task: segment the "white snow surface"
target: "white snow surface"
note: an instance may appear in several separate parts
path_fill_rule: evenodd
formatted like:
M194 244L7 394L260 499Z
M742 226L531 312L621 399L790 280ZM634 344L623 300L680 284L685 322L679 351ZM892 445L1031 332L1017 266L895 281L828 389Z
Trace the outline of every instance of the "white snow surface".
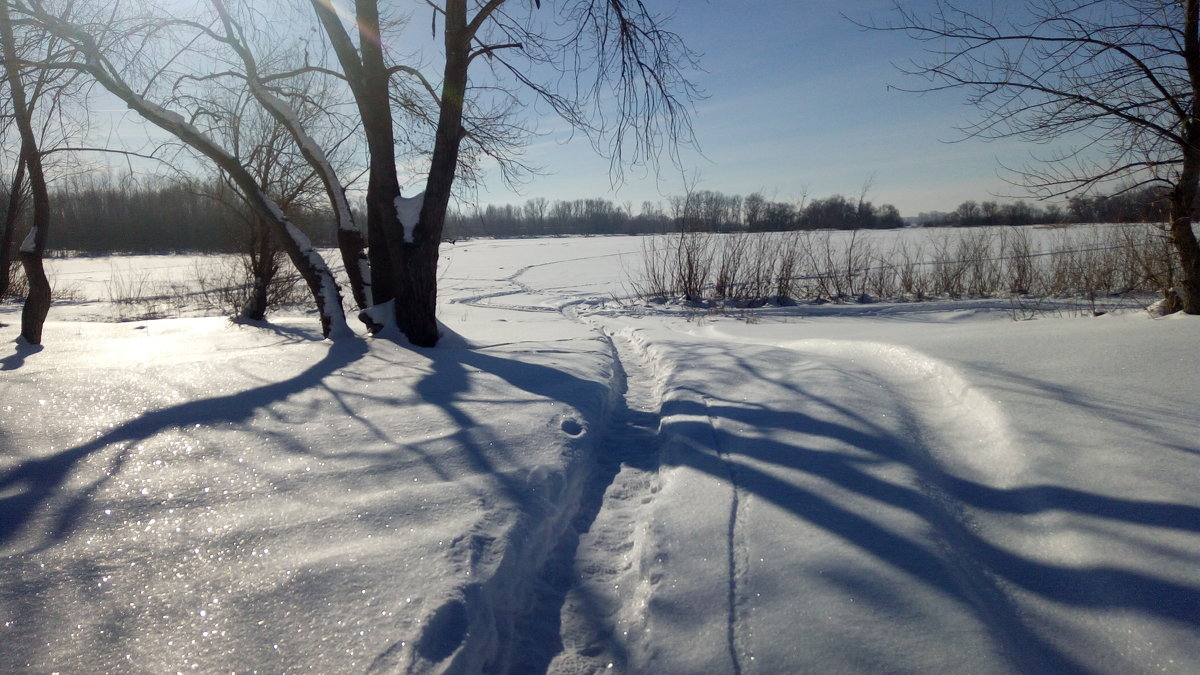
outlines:
M19 246L19 251L22 253L34 253L37 249L37 228L32 226L30 230Z
M414 233L419 221L425 194L423 190L415 196L409 197L398 196L394 201L398 220L404 232L404 241L411 244L414 240Z
M91 321L97 302L54 307L39 349L18 342L19 305L0 305L0 488L0 672L147 672L1094 673L1200 672L1200 439L1197 317L1150 318L1144 311L1013 321L1003 306L980 302L769 307L735 318L614 301L641 251L637 237L465 241L442 249L442 342L433 350L373 338L323 341L314 316L285 316L260 326L207 317L116 323ZM51 277L95 283L105 262L51 260ZM142 269L169 268L180 257L137 258Z

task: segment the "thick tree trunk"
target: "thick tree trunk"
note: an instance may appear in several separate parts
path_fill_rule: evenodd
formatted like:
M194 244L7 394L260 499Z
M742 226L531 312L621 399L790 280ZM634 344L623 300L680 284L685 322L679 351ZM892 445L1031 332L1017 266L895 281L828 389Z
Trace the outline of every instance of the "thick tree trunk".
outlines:
M1171 240L1179 257L1182 278L1181 309L1188 314L1200 314L1200 248L1191 223L1200 177L1200 120L1194 108L1200 92L1200 0L1185 0L1184 41L1184 57L1191 85L1192 101L1188 117L1183 120L1182 131L1182 148L1183 159L1178 181L1170 196Z
M7 3L0 3L0 38L3 42L3 51L12 102L13 113L21 138L21 161L28 171L33 203L33 215L31 231L21 247L20 257L28 279L28 295L23 308L21 335L29 344L41 344L43 326L51 305L51 287L45 273L42 260L49 222L49 198L40 154L17 58L11 17Z
M463 132L462 121L471 43L465 0L450 0L446 3L445 24L445 40L446 58L438 123L430 168L419 218L413 230L412 241L403 244L404 268L396 273L397 293L395 306L397 324L410 341L421 346L434 346L439 337L436 315L437 287L437 266L440 243L457 167Z
M22 320L21 335L30 345L41 345L43 327L51 305L52 290L44 270L42 252L36 249L31 251L22 250L20 256L28 281L28 295L22 310Z
M1176 307L1189 314L1200 314L1200 244L1195 235L1191 221L1196 193L1196 179L1192 178L1190 184L1182 183L1176 187L1171 196L1170 213L1170 237L1179 259L1181 270L1180 291ZM1168 311L1177 309L1169 305ZM1168 297L1168 304L1173 303L1172 299Z
M455 175L462 136L463 105L473 31L467 24L467 0L448 0L444 16L447 57L435 144L421 212L416 223L400 223L396 201L401 196L397 177L387 68L379 41L379 16L377 0L355 0L355 15L359 37L357 50L335 12L321 0L311 0L354 92L370 155L370 168L367 195L367 226L373 297L376 306L392 300L396 325L415 346L434 346L438 339L436 308L438 250Z
M250 292L240 313L242 320L261 321L265 319L268 307L270 286L276 273L275 256L276 250L271 238L269 225L260 218L251 228L251 237L249 250L245 252L247 269L252 280Z

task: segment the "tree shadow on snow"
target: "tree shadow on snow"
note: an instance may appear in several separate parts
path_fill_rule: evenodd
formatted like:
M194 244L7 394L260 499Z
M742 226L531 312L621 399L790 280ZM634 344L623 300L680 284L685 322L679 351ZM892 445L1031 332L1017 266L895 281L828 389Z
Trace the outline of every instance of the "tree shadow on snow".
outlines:
M43 351L44 347L41 345L33 345L20 338L13 342L15 352L0 359L0 371L19 369L25 362L28 357Z
M1200 535L1200 508L1190 505L1120 498L1054 485L997 488L954 475L938 465L916 441L832 400L759 373L743 359L735 370L763 380L764 387L778 387L822 410L822 418L719 398L720 382L664 404L663 419L684 415L669 422L670 432L687 440L674 445L673 461L726 482L731 476L739 489L833 535L915 581L949 597L988 626L1013 668L1022 672L1086 672L1087 668L1057 646L1044 627L1031 626L1001 588L1016 588L1062 606L1099 610L1122 610L1189 625L1200 625L1200 588L1148 572L1103 565L1073 567L1040 560L988 539L962 519L954 502L984 512L1022 516L1059 512L1074 513L1117 523ZM853 504L878 503L913 515L948 542L954 558L971 560L966 573L935 541L913 538L876 521ZM830 441L845 452L794 445L759 436L773 430L802 433ZM890 463L907 466L918 479L893 483L870 470ZM858 585L857 591L885 603L900 601L865 587L869 581L838 572L841 581ZM772 353L772 366L798 358L779 350ZM732 430L741 428L756 431L752 439ZM731 350L720 357L738 362L738 353Z
M85 460L110 448L117 448L102 476L84 488L72 491L65 504L57 508L47 546L66 537L99 489L116 475L137 443L169 429L244 423L261 409L311 388L320 386L325 378L362 357L367 351L367 343L361 339L331 343L324 357L295 377L270 383L233 394L194 400L181 404L145 413L114 428L86 443L47 456L28 459L0 474L0 510L5 516L0 522L0 545L7 543L22 531L45 503L58 496L72 474Z

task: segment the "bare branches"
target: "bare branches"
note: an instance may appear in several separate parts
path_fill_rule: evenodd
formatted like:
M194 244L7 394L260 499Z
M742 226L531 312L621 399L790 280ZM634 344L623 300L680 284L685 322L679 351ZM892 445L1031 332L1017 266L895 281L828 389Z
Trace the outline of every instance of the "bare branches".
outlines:
M926 80L923 90L964 89L982 117L961 129L968 137L994 138L1015 137L1047 144L1070 136L1076 148L1049 158L1038 167L1020 169L1018 184L1045 197L1057 197L1113 183L1122 191L1158 183L1168 188L1171 240L1179 255L1184 278L1179 289L1166 289L1166 300L1190 313L1200 313L1200 246L1191 225L1200 177L1200 113L1195 109L1200 92L1200 0L1057 0L1023 5L1020 20L994 21L944 0L937 0L935 13L927 21L896 3L897 24L872 28L903 31L928 45L929 61L912 65L907 72Z
M927 45L929 59L902 69L928 83L917 91L963 89L982 115L976 120L959 128L965 136L988 139L1015 137L1039 143L1054 143L1066 137L1082 139L1082 146L1064 156L1055 156L1041 169L1021 168L1018 184L1049 197L1102 184L1125 181L1168 180L1181 144L1187 143L1184 129L1192 110L1192 93L1182 47L1183 4L1140 0L1117 0L1101 3L1084 0L1063 0L1017 8L995 8L1000 17L993 18L951 2L939 1L928 19L897 3L895 24L868 27L904 32Z
M697 68L697 57L676 34L664 28L668 18L653 13L641 0L574 0L557 4L556 31L548 18L539 17L531 6L521 15L504 6L495 8L490 24L481 27L476 37L478 48L492 57L487 61L536 96L566 122L589 137L597 150L610 158L611 178L619 182L627 165L656 164L664 152L674 158L679 145L693 142L690 125L693 102L702 96L688 75ZM519 45L519 50L496 51L492 45Z

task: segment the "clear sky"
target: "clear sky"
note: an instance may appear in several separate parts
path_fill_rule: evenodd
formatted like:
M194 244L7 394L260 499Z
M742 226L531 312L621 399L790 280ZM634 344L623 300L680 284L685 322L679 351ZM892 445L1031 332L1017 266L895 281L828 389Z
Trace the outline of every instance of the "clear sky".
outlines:
M779 200L830 196L835 193L857 196L866 181L873 179L870 201L895 204L904 216L931 210L951 210L964 200L1020 193L1001 178L1000 163L1018 167L1029 162L1031 146L1015 142L949 141L961 137L954 127L976 114L959 91L919 95L888 88L920 86L893 66L921 56L922 45L902 34L862 31L841 14L866 22L893 17L890 0L647 0L648 6L675 13L671 25L701 56L703 71L694 78L708 96L695 107L694 130L702 154L685 152L682 168L699 176L698 188L744 195L757 191ZM635 206L682 192L684 183L679 170L666 163L657 177L633 171L619 190L610 189L607 160L596 156L584 138L564 143L565 134L549 134L532 140L526 158L550 174L535 178L515 194L495 178L477 195L480 203L519 203L531 197L558 199L602 197ZM904 5L918 11L933 4L930 0L908 0ZM554 127L548 119L542 131Z

